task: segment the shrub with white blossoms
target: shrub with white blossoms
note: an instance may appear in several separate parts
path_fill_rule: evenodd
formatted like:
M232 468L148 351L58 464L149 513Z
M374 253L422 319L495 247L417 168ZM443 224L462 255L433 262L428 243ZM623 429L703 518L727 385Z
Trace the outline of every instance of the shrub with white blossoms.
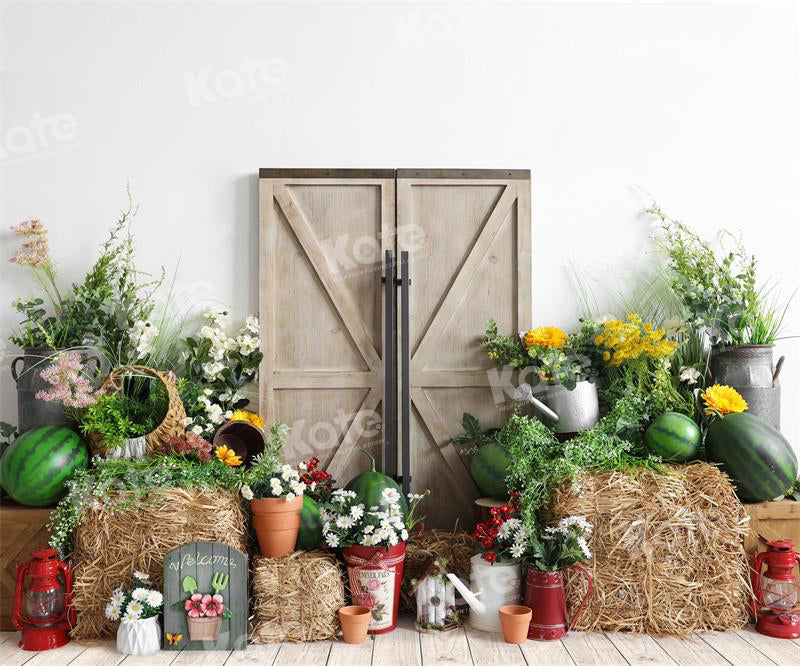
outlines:
M385 488L382 493L380 506L367 507L358 501L357 494L353 491L338 489L333 491L330 502L323 504L319 510L323 523L322 530L327 545L332 548L356 545L388 548L408 539L412 528L422 520L415 515L418 504L430 493L408 495L409 505L408 516L404 518L400 494L395 488Z
M132 587L126 589L122 586L115 589L112 594L105 610L106 617L111 620L129 622L146 619L158 615L161 611L163 604L163 596L161 592L152 588L149 574L136 571L133 576L134 580Z
M210 438L222 424L232 416L234 411L246 407L250 401L245 395L245 388L256 380L259 365L264 355L260 351L260 329L257 317L250 315L236 333L229 336L226 331L229 324L229 312L213 307L204 314L206 322L195 335L184 340L186 351L184 382L181 393L187 413L184 424L189 431Z
M242 486L241 493L244 498L249 500L256 499L278 498L282 497L289 501L304 494L307 485L300 480L300 473L290 465L284 464L269 477L263 480L258 478L250 483Z
M593 527L583 516L569 516L562 519L555 525L547 526L530 535L526 545L526 561L540 571L558 571L564 569L584 560L591 559L592 555L587 540L591 535Z

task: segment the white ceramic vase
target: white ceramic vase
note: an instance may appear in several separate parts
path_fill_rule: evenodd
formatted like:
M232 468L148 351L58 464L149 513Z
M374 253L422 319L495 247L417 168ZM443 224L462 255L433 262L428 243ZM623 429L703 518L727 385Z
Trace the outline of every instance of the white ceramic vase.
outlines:
M123 654L136 656L153 654L161 649L161 632L158 617L154 616L143 620L127 621L121 621L117 633L117 650Z
M136 438L126 439L118 446L107 451L106 455L106 459L137 460L145 459L147 455L146 438L142 436Z

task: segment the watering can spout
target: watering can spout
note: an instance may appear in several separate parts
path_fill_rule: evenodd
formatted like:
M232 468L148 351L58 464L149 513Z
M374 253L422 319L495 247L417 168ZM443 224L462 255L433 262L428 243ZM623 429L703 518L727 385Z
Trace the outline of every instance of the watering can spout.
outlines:
M478 600L477 595L469 590L459 577L452 573L448 573L447 576L454 586L473 610L477 613L484 613L486 610L486 606L482 601Z

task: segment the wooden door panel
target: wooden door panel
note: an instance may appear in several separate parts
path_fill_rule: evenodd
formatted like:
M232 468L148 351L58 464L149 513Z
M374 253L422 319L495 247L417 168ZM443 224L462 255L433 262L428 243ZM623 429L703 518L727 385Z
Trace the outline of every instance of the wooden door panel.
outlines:
M518 330L531 324L530 183L528 172L443 173L418 171L406 174L399 172L397 185L398 251L409 250L411 280L409 322L412 347L410 369L412 416L410 432L412 488L417 491L430 486L435 498L426 508L430 526L450 528L456 518L465 526L471 523L472 502L479 494L468 472L469 460L449 442L461 431L461 416L464 411L477 415L485 426L500 426L508 416L508 402L496 403L489 384L492 365L479 345L487 318L495 318L504 330ZM424 236L425 243L407 244L399 230L411 226L417 227Z
M260 371L261 411L269 421L279 420L293 427L284 457L294 460L316 454L333 475L344 481L367 467L366 457L354 455L361 446L379 455L381 400L383 393L383 317L381 275L383 251L392 248L394 221L395 191L393 178L382 172L262 170L260 182L261 229L261 264L260 297L264 359Z

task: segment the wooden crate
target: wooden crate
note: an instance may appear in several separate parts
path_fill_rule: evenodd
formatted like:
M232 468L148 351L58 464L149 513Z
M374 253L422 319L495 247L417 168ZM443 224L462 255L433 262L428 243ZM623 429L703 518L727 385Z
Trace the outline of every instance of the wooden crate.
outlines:
M766 550L765 542L777 539L790 539L794 544L796 549L800 549L800 502L792 500L782 500L748 504L743 505L750 518L750 534L745 541L745 548L749 557L759 550Z
M22 506L4 497L0 507L0 631L12 631L11 618L16 579L16 564L27 561L32 551L47 547L50 535L45 526L52 510L51 508L37 508Z

